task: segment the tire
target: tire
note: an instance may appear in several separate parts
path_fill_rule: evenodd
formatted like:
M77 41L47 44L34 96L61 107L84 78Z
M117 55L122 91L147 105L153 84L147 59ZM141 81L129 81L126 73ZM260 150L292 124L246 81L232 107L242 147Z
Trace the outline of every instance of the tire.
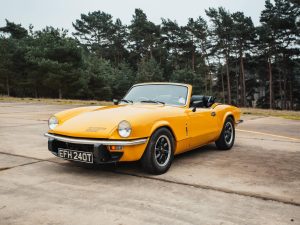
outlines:
M234 143L235 139L235 131L234 122L232 118L231 117L227 117L223 126L223 128L219 138L215 143L216 145L219 150L230 150L232 147Z
M160 128L154 132L151 137L148 144L143 156L142 155L141 163L144 170L149 173L152 174L158 175L167 172L171 165L174 157L174 138L171 132L166 128Z

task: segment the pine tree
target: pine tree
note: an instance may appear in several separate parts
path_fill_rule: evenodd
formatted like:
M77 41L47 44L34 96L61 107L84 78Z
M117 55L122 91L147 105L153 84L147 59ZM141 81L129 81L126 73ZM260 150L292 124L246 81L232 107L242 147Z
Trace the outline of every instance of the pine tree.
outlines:
M155 24L148 20L146 14L140 9L135 9L135 14L134 12L133 18L129 27L129 44L128 46L131 51L130 57L134 66L143 58L153 58L153 50L160 40L160 31L159 26L156 26Z
M244 13L240 12L237 12L232 14L233 23L234 23L233 29L234 41L235 51L236 49L238 56L239 54L240 67L241 87L242 106L246 106L246 92L247 94L246 87L245 76L244 59L245 55L244 57L245 52L250 52L255 38L255 29L252 21L250 17L245 17Z
M225 10L224 8L220 7L218 9L210 8L206 11L207 16L209 17L213 24L212 33L214 41L214 44L215 52L223 55L225 62L226 67L227 89L227 95L228 103L231 104L231 92L230 73L229 62L230 54L232 53L233 39L233 30L232 32L233 25L233 21L230 13Z
M195 72L195 55L197 55L197 52L200 57L200 58L197 63L197 70L202 72L204 75L202 79L204 80L205 92L206 95L208 92L208 86L209 86L209 93L212 94L212 78L210 68L210 63L209 59L210 53L209 53L211 45L210 41L208 40L209 34L208 26L206 21L201 17L198 17L195 21L191 18L190 18L186 27L186 28L191 35L195 51L192 55L192 67ZM209 81L209 85L207 83L207 81Z
M147 59L145 58L141 60L142 61L138 64L138 68L136 80L138 82L155 82L162 81L163 73L157 62L156 62L154 58L150 58L149 60L145 60Z
M114 23L111 15L101 11L96 11L86 14L81 14L81 19L77 19L73 26L76 31L73 34L78 40L92 52L97 54L100 57L113 60L113 54L110 52L112 48L113 44L113 38L115 31L114 27Z

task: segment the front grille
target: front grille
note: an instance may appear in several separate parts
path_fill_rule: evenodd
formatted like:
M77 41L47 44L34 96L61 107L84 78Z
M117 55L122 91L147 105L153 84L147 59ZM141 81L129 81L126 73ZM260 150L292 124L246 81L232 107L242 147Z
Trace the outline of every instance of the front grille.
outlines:
M76 144L72 143L68 143L60 141L54 140L53 142L52 151L57 152L58 150L58 148L70 149L73 150L89 152L93 152L94 146L92 145Z
M94 146L92 145L75 144L73 144L75 143L66 143L68 149L82 151L93 152L93 150Z

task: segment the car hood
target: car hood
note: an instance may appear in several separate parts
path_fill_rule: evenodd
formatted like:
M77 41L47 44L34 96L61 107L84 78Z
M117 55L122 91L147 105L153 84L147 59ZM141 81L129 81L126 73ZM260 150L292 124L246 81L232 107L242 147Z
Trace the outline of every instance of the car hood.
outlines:
M122 105L93 108L93 110L81 113L72 117L58 125L55 129L49 132L62 135L76 137L101 138L109 138L116 129L119 123L123 120L130 122L133 130L133 135L130 137L137 137L134 134L134 127L139 126L145 126L150 123L152 123L158 119L170 115L171 111L181 109L178 107L166 106L162 105L150 104L135 104L131 105L129 104L127 105Z

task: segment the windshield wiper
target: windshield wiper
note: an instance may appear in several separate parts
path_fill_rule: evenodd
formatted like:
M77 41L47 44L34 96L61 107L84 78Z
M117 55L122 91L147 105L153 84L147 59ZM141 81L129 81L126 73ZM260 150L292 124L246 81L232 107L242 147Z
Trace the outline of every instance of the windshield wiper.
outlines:
M122 99L121 98L120 102L133 103L133 101L132 100Z
M154 103L161 104L165 105L165 102L153 100L143 100L139 102L146 103Z

